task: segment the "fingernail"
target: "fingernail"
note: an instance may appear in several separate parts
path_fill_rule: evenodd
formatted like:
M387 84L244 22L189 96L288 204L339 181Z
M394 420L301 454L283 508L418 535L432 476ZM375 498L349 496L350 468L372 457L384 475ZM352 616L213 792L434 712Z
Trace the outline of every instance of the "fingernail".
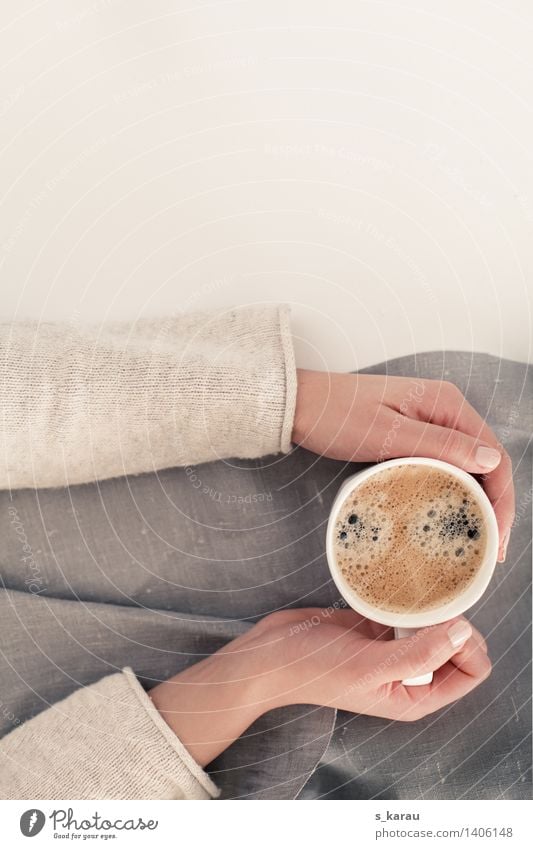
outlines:
M503 563L506 559L507 549L510 537L510 529L508 529L505 534L501 544L500 555L497 562Z
M457 648L464 644L472 635L472 628L468 622L464 620L461 620L454 623L448 630L448 636L453 647Z
M479 446L475 454L476 463L481 467L488 470L492 470L498 466L501 460L501 455L498 450L487 446Z

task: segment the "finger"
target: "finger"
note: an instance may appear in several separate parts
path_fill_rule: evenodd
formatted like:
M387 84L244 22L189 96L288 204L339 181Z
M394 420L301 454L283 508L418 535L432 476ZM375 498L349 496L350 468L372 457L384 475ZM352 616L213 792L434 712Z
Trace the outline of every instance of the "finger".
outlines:
M436 671L431 687L431 694L428 707L433 711L462 697L472 690L489 677L492 671L492 664L489 657L478 647L471 654L471 669L476 668L475 672L468 673L456 666L452 660ZM476 661L472 659L476 653Z
M510 457L500 444L502 460L496 469L482 476L482 485L493 507L498 525L500 542L498 558L498 562L503 562L506 557L508 543L515 515L515 497L512 473L512 462Z
M394 628L387 626L369 619L365 619L360 631L366 635L370 639L388 640L388 641L394 638Z
M483 481L484 488L495 511L500 534L500 547L499 558L500 562L504 561L511 527L514 520L515 502L511 459L487 423L464 397L458 388L452 384L440 382L433 400L432 410L425 410L430 422L451 427L482 441L487 445L499 451L502 459L495 469L485 474Z
M335 607L331 606L324 608L313 608L293 611L296 613L304 614L300 621L306 622L310 621L316 624L328 624L342 627L350 631L355 630L359 631L364 627L365 617L355 611L349 607Z
M339 626L351 631L355 631L360 635L364 636L371 640L389 640L393 635L393 628L370 620L360 615L350 608L342 609L324 608L326 609L316 609L315 614L314 621L319 624L316 617L320 618L320 623Z
M500 533L500 546L499 559L501 563L504 559L511 527L514 520L515 502L511 459L491 429L479 414L466 400L459 392L460 401L456 414L454 426L473 436L479 437L492 447L500 451L502 458L500 464L492 471L483 476L483 486L495 511Z
M469 653L468 672L463 668L456 666L453 658L434 673L432 684L421 687L408 687L398 686L406 692L402 699L399 690L395 695L395 700L400 698L404 705L403 714L403 719L417 719L434 712L462 698L482 683L490 674L492 667L490 660L478 645L474 645Z
M357 633L371 639L389 639L393 633L392 628L370 620L350 608L336 608L332 607L325 608L312 608L300 610L294 610L293 613L301 615L291 618L293 632L301 624L301 629L305 628L306 623L335 625Z
M486 644L479 633L474 628L472 638L467 641L459 651L450 658L450 663L467 675L478 677L485 674L490 665L490 661L488 658Z
M474 474L482 474L487 473L496 468L502 459L499 451L495 448L488 445L483 441L460 431L434 424L422 422L404 417L399 417L400 425L397 429L397 438L394 444L395 452L400 455L413 456L424 456L445 461Z
M505 562L508 545L515 514L515 497L512 476L512 462L507 453L503 453L500 465L492 472L483 476L482 485L494 509L498 525L500 542L498 558L498 562Z
M416 677L436 670L452 658L472 636L473 629L466 619L460 617L429 628L422 629L405 638L383 642L376 642L373 657L376 663L375 670L377 679L385 683Z

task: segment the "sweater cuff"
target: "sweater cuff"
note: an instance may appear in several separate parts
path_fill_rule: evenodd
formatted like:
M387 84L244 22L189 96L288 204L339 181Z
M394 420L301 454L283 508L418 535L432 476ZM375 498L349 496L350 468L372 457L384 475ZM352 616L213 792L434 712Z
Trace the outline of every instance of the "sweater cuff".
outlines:
M280 451L287 454L291 447L291 439L295 412L297 389L297 376L293 345L290 327L290 308L286 305L282 305L279 311L280 333L285 365L285 415L282 427Z
M7 799L206 799L218 796L219 791L209 777L194 760L160 715L130 668L125 668L122 672L106 676L95 683L78 689L69 696L15 729L0 741L0 759L4 767L0 771L0 797Z
M220 791L207 774L192 757L188 751L163 719L146 692L141 685L131 668L125 667L122 671L127 680L132 692L139 703L139 708L147 714L147 734L153 738L152 758L162 764L168 759L168 748L176 754L176 779L187 798L215 798L220 795ZM151 722L153 729L148 728Z

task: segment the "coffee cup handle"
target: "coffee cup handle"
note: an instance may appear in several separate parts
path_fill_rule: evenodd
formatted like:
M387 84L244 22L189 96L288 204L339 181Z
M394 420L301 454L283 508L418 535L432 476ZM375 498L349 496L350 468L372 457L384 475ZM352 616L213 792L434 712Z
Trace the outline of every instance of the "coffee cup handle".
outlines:
M403 680L402 684L406 686L414 686L430 684L433 679L433 672L430 672L423 675ZM396 639L400 639L408 637L416 633L418 629L409 628L395 627L394 630Z

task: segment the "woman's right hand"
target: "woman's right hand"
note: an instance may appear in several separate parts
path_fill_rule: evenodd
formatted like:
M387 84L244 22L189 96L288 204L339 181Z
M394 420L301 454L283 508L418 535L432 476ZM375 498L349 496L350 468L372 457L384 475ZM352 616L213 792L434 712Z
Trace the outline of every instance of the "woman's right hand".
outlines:
M402 721L413 721L437 710L464 696L489 676L491 667L484 638L462 617L422 630L407 638L392 639L392 630L366 619L349 609L306 608L281 611L268 615L245 634L229 643L221 650L153 689L150 695L156 707L196 760L204 766L231 744L260 715L274 708L296 703L320 705ZM405 687L401 681L431 671L435 673L430 685Z
M485 491L493 506L500 531L499 562L504 561L515 512L515 504L511 459L488 425L454 385L445 381L380 375L330 373L298 369L298 386L292 438L294 442L320 455L353 462L376 462L396 457L423 456L446 461L471 473L481 475Z

